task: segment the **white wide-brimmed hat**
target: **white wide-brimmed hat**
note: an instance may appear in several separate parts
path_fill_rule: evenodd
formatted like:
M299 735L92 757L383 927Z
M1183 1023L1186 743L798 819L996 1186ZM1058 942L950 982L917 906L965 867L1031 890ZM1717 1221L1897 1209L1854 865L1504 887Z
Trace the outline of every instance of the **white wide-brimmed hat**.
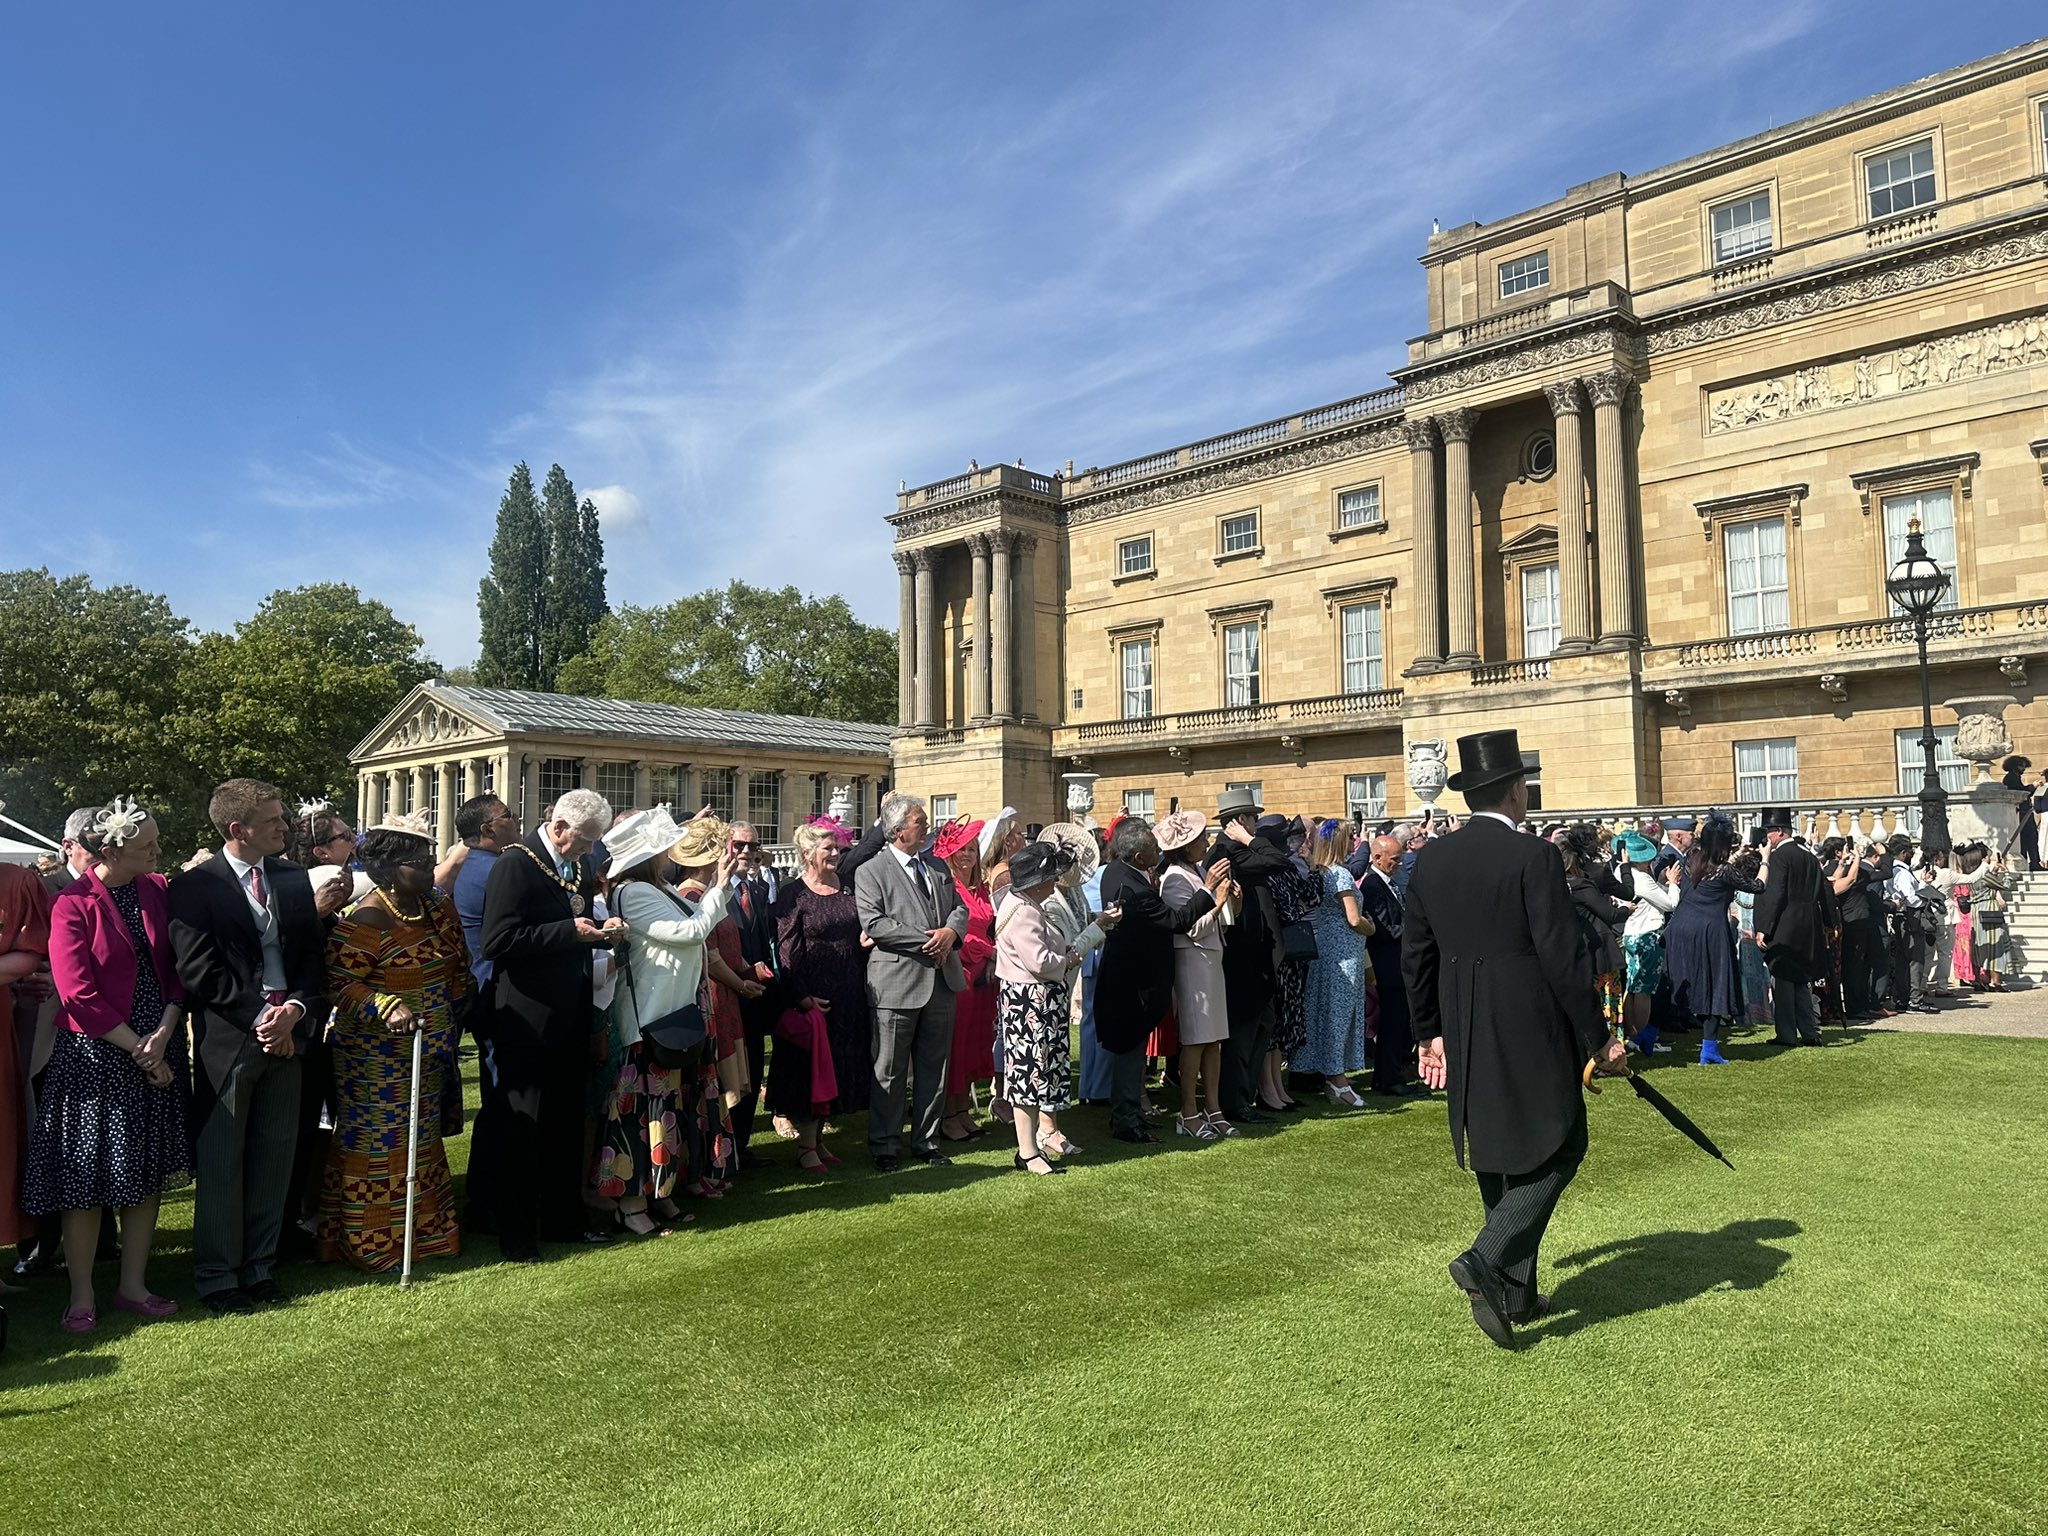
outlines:
M987 820L980 833L979 851L984 866L1006 838L1014 822L1016 813L1013 807L1004 806L998 815Z
M1093 833L1075 823L1053 823L1041 829L1037 840L1058 846L1074 857L1073 873L1077 881L1085 881L1095 872L1100 862L1098 846Z
M635 814L612 828L604 836L603 841L610 860L607 871L607 878L613 878L654 856L669 853L681 835L683 829L676 823L667 807L663 806Z

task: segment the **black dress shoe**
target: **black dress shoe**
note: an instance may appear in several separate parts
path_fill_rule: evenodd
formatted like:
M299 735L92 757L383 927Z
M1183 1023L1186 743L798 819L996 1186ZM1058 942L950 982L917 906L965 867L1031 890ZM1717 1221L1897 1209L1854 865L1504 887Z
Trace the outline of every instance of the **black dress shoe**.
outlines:
M1159 1138L1151 1132L1143 1130L1114 1129L1111 1133L1114 1138L1124 1142L1143 1145L1153 1145L1158 1143Z
M289 1300L275 1278L266 1278L243 1288L243 1293L249 1301L259 1307L283 1306Z
M1248 1107L1242 1111L1226 1117L1238 1124L1274 1123L1274 1115Z
M883 1173L892 1173L898 1170L900 1166L900 1160L898 1156L890 1154L876 1154L872 1160L875 1171Z
M1389 1097L1402 1097L1427 1095L1430 1091L1427 1086L1417 1081L1410 1081L1388 1089L1373 1089L1376 1094Z
M773 1166L771 1160L747 1149L743 1149L738 1153L737 1164L742 1171L756 1170Z
M1468 1250L1449 1264L1449 1276L1468 1296L1474 1321L1492 1341L1504 1348L1515 1348L1515 1338L1505 1299L1505 1278L1496 1267L1473 1250Z
M246 1315L256 1311L256 1305L247 1293L239 1289L231 1289L207 1294L200 1297L201 1302L208 1310L217 1315Z
M913 1151L912 1155L927 1166L936 1168L952 1166L952 1158L936 1149L925 1149Z
M1514 1316L1511 1320L1514 1326L1519 1327L1528 1325L1550 1315L1553 1305L1551 1296L1538 1292L1530 1306L1523 1312Z

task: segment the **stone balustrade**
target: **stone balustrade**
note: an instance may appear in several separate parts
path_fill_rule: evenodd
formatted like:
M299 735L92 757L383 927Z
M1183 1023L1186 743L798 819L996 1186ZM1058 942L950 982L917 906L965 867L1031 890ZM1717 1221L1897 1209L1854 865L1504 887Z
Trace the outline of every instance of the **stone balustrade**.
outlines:
M1277 734L1290 726L1324 730L1350 722L1371 721L1397 725L1404 693L1399 689L1382 689L1351 693L1089 723L1061 730L1056 743L1060 749L1095 751L1120 746L1153 746L1167 740L1178 742Z
M1833 835L1865 840L1885 838L1902 831L1916 836L1918 803L1915 796L1894 794L1847 799L1801 800L1776 803L1791 809L1795 829L1815 844ZM1672 815L1700 815L1704 808L1697 805L1661 805L1570 808L1543 808L1531 813L1531 820L1542 825L1554 822L1590 822L1633 830L1652 820L1667 822ZM1745 841L1766 806L1739 804L1720 807L1736 824Z
M1881 652L1911 653L1916 645L1913 621L1905 618L1890 618L1649 647L1642 652L1645 677L1689 676L1707 670L1775 663L1797 668L1842 656L1866 664ZM2048 630L2048 602L1982 606L1936 613L1929 621L1930 655L1940 660L1947 653L1994 653L2005 641L2031 637Z

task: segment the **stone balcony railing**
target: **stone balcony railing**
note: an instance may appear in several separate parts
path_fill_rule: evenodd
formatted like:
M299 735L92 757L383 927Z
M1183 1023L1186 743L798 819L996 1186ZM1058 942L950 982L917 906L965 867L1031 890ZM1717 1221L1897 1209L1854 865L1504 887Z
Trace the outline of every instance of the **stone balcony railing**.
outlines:
M1917 647L1911 619L1890 618L1647 647L1642 654L1643 679L1660 687L1704 685L1722 670L1736 675L1730 680L1753 681L1779 674L1797 676L1867 665L1893 658L1911 660ZM1936 663L2003 658L2011 647L2037 646L2048 633L2048 601L1957 609L1938 613L1929 620L1929 660Z
M1792 810L1795 829L1815 844L1833 835L1865 840L1887 837L1901 831L1917 836L1918 800L1912 795L1893 794L1774 802ZM1531 812L1530 820L1540 825L1556 822L1590 822L1634 830L1652 819L1664 822L1678 814L1699 815L1705 806L1683 805L1544 808ZM1735 822L1745 842L1765 807L1761 804L1736 804L1720 806Z
M1547 656L1496 663L1484 663L1470 668L1469 681L1474 686L1489 687L1543 681L1547 681L1551 675L1551 660Z
M1411 367L1451 353L1525 334L1552 324L1609 311L1629 312L1629 293L1618 284L1603 281L1428 334L1408 342L1409 363Z
M1063 727L1055 733L1055 746L1060 752L1091 753L1129 749L1154 750L1243 738L1323 734L1362 722L1398 725L1403 694L1398 688L1150 716L1101 721Z

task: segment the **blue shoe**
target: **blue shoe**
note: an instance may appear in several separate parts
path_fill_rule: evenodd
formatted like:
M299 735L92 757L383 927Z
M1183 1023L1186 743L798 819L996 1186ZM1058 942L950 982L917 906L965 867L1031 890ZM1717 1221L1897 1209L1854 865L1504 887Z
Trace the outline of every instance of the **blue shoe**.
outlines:
M1630 1049L1644 1055L1651 1055L1670 1052L1670 1047L1659 1044L1659 1031L1655 1025L1647 1025L1628 1042Z
M1700 1065L1719 1064L1729 1064L1728 1059L1721 1053L1718 1042L1713 1040L1704 1040L1701 1045L1699 1059Z

